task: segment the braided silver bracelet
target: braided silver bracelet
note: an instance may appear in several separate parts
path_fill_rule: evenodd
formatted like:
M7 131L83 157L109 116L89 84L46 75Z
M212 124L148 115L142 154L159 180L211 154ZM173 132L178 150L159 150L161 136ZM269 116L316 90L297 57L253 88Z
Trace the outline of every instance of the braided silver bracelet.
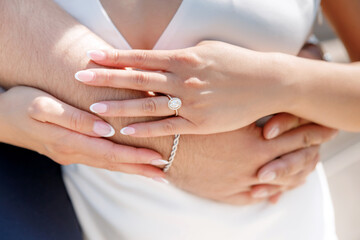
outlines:
M175 158L179 142L181 134L180 136L180 134L176 134L174 138L172 150L168 161L169 163L163 168L163 172L168 172Z

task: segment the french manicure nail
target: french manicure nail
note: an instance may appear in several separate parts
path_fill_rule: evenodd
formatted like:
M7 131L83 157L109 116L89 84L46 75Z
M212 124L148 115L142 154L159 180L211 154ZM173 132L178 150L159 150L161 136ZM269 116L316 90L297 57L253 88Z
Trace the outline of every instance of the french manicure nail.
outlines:
M152 178L153 180L161 183L168 184L169 184L169 181L161 177L156 177Z
M252 197L255 198L265 198L269 196L269 194L267 190L263 189L261 190L260 190L252 194Z
M110 137L114 135L115 133L115 132L114 128L110 125L106 123L100 121L96 121L94 124L93 129L94 132L100 136L105 137Z
M98 61L104 60L106 57L105 53L103 51L97 50L89 50L88 52L87 50L87 55L91 60Z
M80 71L75 74L75 78L79 81L84 82L89 82L93 80L94 80L95 76L95 73L91 71L85 70L81 70L83 71Z
M269 138L267 139L272 139L278 136L278 135L280 131L278 126L274 126L269 132L267 137Z
M259 178L261 182L266 183L266 182L270 182L276 179L276 173L271 171L269 172L265 172L261 174Z
M90 106L90 110L94 113L99 113L97 114L106 113L108 108L106 104L99 103L95 103Z
M155 160L153 160L151 161L151 165L158 166L167 165L169 162L165 160L159 159Z
M131 127L125 127L121 129L120 132L121 134L126 135L131 135L135 133L135 129Z

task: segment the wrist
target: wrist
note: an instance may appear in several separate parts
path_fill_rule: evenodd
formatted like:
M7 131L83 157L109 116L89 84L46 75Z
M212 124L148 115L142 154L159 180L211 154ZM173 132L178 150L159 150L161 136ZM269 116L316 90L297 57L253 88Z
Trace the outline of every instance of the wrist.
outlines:
M296 68L294 68L294 57L286 54L280 53L265 53L268 60L266 64L268 71L266 75L274 86L270 86L275 90L272 91L271 100L271 108L269 114L277 113L282 112L292 112L296 104L295 101L299 93L297 81L294 77Z
M286 104L283 112L291 113L291 114L305 118L306 114L304 116L307 107L312 105L315 103L313 101L314 97L321 93L318 88L318 78L313 76L317 75L318 67L314 67L314 63L322 64L323 61L316 60L312 60L289 55L285 55L283 61L283 65L287 72L287 73L283 80L284 84L284 91L286 91Z

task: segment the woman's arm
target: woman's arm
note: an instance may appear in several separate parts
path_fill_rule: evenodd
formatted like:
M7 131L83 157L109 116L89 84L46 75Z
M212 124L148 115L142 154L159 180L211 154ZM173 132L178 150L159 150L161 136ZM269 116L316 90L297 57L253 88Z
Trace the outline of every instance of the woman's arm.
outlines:
M280 62L283 67L289 74L283 78L279 86L283 87L279 95L283 100L280 109L327 126L339 129L351 131L360 131L360 67L359 63L346 64L328 63L299 59L288 56L282 56Z
M287 80L286 82L295 83L292 88L295 92L293 102L297 103L288 111L325 123L330 126L351 131L360 131L360 61L360 50L360 2L356 0L345 0L341 1L331 0L323 0L322 4L324 12L331 22L337 33L346 47L353 64L323 64L316 62L305 62L298 59L293 61L283 60L289 63L290 71L294 71L293 80Z
M204 134L228 131L243 127L266 115L281 112L287 112L326 126L351 131L360 131L360 63L342 64L310 60L279 53L261 53L218 42L204 42L195 47L184 50L149 52L124 51L112 52L105 52L105 59L93 59L100 64L114 67L125 66L163 71L157 72L88 69L94 73L92 81L83 81L88 85L126 88L164 93L180 98L183 104L179 110L180 117L149 123L133 124L122 130L123 134L138 137L160 136L177 133L192 134ZM354 0L336 1L324 1L324 7L345 43L353 60L359 60L360 52L360 3ZM102 101L91 107L93 111L103 116L170 116L175 113L167 107L168 98L164 96L129 101L115 102ZM141 65L130 60L135 56L146 56L143 62L138 60ZM145 105L152 108L146 112L141 109ZM78 79L82 82L82 74L78 73ZM96 110L100 107L107 110L100 112Z
M47 156L56 162L63 165L74 164L83 164L94 167L135 174L140 174L144 176L153 178L157 180L164 177L164 173L158 168L150 165L159 166L161 155L153 151L146 149L138 149L128 146L119 145L100 137L105 137L114 133L113 128L99 118L91 114L75 108L59 100L40 90L29 87L19 86L10 89L0 95L0 142L5 143L32 150ZM82 119L80 124L75 123L80 121L74 119ZM115 155L109 155L110 151Z
M340 0L342 1L334 0L322 0L322 7L324 12L330 21L332 25L335 29L338 35L342 40L346 47L352 61L360 61L360 23L359 25L360 19L359 13L360 9L360 1L356 0Z
M290 83L290 90L288 91L293 93L290 102L294 102L288 111L301 116L325 124L329 126L351 131L360 131L360 44L360 1L356 0L322 0L322 6L324 11L344 44L353 63L349 64L324 63L305 61L298 59L290 59L286 56L283 62L290 72L293 72L292 79L288 79L284 81L286 85Z

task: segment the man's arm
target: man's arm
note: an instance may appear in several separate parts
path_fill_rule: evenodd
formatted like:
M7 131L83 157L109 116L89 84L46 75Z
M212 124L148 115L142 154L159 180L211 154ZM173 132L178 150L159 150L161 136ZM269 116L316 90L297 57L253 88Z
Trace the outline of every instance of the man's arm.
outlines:
M143 96L144 93L127 90L89 87L79 83L74 78L74 73L89 66L96 67L95 63L90 63L86 55L87 50L112 47L74 19L60 8L52 1L44 1L6 0L1 2L0 24L0 45L2 51L0 57L0 85L6 88L18 85L32 86L45 91L65 102L77 107L88 111L90 104L100 100L133 98ZM134 139L124 137L120 134L116 134L113 140L119 142L137 146L142 146L152 148L162 153L164 158L168 156L172 143L171 137L152 139ZM129 118L105 119L114 126L117 130L135 120Z

